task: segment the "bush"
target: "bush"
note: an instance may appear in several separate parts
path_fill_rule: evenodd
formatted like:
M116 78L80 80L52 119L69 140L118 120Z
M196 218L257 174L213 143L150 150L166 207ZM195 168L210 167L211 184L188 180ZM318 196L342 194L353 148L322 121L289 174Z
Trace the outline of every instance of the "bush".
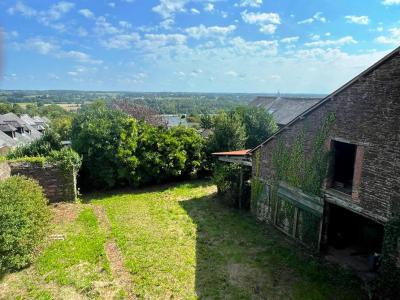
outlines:
M101 103L97 102L85 108L74 118L72 129L72 146L83 158L80 184L82 188L112 188L116 186L124 186L128 185L136 187L154 183L161 183L180 178L192 176L202 169L202 163L204 159L204 139L193 129L180 126L169 129L160 126L156 127L146 122L137 120L118 110L111 109Z
M59 135L53 131L48 131L39 139L34 141L28 145L24 146L18 147L13 151L9 153L7 157L10 159L25 157L33 157L48 156L52 151L56 151L62 148L61 140Z
M81 174L80 178L82 187L106 188L110 188L120 185L125 185L130 174L135 171L137 160L135 156L135 152L137 141L137 124L136 120L119 111L108 109L102 102L94 102L96 103L82 109L73 120L72 127L72 148L83 157Z
M32 261L34 251L42 241L45 235L50 219L50 211L47 205L47 201L44 196L42 188L34 181L20 176L14 176L0 182L0 273L7 271L20 269L26 266Z

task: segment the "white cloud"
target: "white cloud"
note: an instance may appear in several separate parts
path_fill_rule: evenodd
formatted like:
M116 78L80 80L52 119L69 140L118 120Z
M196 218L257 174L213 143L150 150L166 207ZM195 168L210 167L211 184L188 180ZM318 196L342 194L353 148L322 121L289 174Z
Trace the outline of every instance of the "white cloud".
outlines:
M387 31L389 31L389 35L387 36L380 36L375 39L375 42L382 44L391 44L398 45L400 42L400 27L396 28L396 27L392 28L391 28Z
M368 16L361 16L347 15L349 16L345 16L345 18L347 21L347 23L352 23L362 25L368 25L370 20Z
M219 26L215 26L207 27L202 24L201 25L194 27L190 27L185 30L188 35L196 39L204 38L219 37L224 37L229 34L235 31L236 30L236 26L235 25L231 25L224 27Z
M96 64L100 64L104 63L100 60L95 60L91 58L91 56L83 52L73 50L69 51L62 51L56 55L59 57L64 58L70 58L77 61L83 63Z
M35 16L37 15L37 11L34 9L26 5L22 2L20 1L16 1L18 2L14 5L16 6L11 7L8 9L8 13L13 15L14 14L20 13L21 14L24 16L29 17Z
M235 37L237 38L232 39L230 43L235 47L233 49L237 55L246 55L263 56L261 57L268 56L273 56L277 55L278 51L278 42L276 41L263 40L255 41L247 41L240 37Z
M279 24L281 23L279 14L275 13L257 13L245 11L241 13L242 18L245 23L252 24L264 24L266 23Z
M101 43L105 48L112 49L129 49L133 47L135 43L140 41L140 37L139 34L135 33L130 33L132 34L123 34L111 36L113 37L108 40L102 40Z
M160 23L161 28L165 29L167 30L172 28L172 25L176 22L172 19L166 19L161 22Z
M118 23L121 27L129 29L132 28L132 24L126 21L119 21Z
M240 7L260 7L262 5L263 1L261 0L241 0L239 4Z
M322 12L317 12L310 18L305 19L301 21L296 22L299 24L310 24L314 22L314 21L318 21L322 23L326 23L326 18L322 16Z
M310 37L311 40L315 41L320 40L320 35L316 34L311 34Z
M101 35L108 34L117 34L121 32L121 30L114 26L106 20L106 18L102 16L101 16L97 18L95 22L95 26L94 30L99 34Z
M322 16L322 12L318 12L316 13L315 13L313 17L316 21L320 21L320 22L324 23L326 22L326 18Z
M86 18L90 19L94 18L94 14L91 10L84 8L86 9L83 9L79 10L79 14L80 14Z
M350 44L356 44L357 42L358 41L354 40L352 36L346 36L336 40L320 40L312 42L306 43L303 45L310 47L328 47L326 46L334 47L338 47Z
M400 5L400 0L385 0L381 3L384 5L390 6L391 5Z
M314 22L314 19L312 18L307 18L307 19L297 22L299 24L310 24Z
M114 2L109 2L108 5L109 6L112 8L115 8L116 7L116 3Z
M260 28L260 32L261 32L265 34L274 34L277 28L277 25L271 24L267 24L265 25L261 25Z
M80 51L72 50L66 51L61 49L56 43L48 41L44 41L43 39L39 38L33 38L26 41L24 46L29 49L31 49L43 55L49 55L53 56L57 58L68 58L82 63L95 64L99 64L104 63L100 60L92 59L90 55L86 53Z
M25 17L34 18L38 22L44 25L52 28L60 32L65 31L65 25L61 23L54 23L59 20L66 14L74 8L75 4L71 2L63 1L58 2L52 5L49 9L45 10L38 11L33 8L26 5L21 1L18 1L16 4L8 9L8 13L12 15L16 14L20 14Z
M137 45L140 50L141 46L145 50L154 50L167 46L175 46L184 45L186 42L187 37L185 35L181 34L145 34L144 39L141 40Z
M238 77L239 75L236 71L232 70L225 72L225 76L226 75L233 77Z
M214 4L210 3L208 3L204 5L204 11L209 12L210 12L214 11L215 7Z
M160 0L160 4L152 8L153 11L159 14L164 18L168 18L173 17L176 12L184 12L185 10L185 5L190 1L188 0Z
M289 37L283 38L279 41L282 43L284 43L288 44L297 42L299 39L299 37L297 36L292 36L294 37Z
M44 55L49 54L49 53L58 49L58 46L50 42L44 41L42 39L38 38L33 38L26 41L26 43L27 47L36 51L39 53Z
M200 11L195 8L191 8L191 10L190 10L192 14L200 14Z

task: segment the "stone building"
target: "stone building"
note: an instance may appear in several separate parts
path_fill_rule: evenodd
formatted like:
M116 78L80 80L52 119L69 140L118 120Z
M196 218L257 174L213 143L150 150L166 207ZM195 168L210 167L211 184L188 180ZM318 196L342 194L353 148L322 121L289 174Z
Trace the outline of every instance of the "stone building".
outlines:
M398 270L400 266L400 229L391 224L399 224L400 208L400 47L289 122L274 135L251 151L252 163L252 192L251 207L257 218L272 224L281 231L309 247L325 253L329 259L347 264L360 272L368 272L372 270L379 254L384 253L382 264Z

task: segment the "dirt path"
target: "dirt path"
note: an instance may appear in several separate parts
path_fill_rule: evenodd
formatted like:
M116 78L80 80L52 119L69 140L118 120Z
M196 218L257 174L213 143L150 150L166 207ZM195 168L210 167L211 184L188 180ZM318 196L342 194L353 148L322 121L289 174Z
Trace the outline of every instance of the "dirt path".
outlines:
M95 214L97 218L101 229L106 233L107 239L105 245L105 251L110 264L111 271L114 278L120 287L124 289L128 295L127 299L137 299L135 295L132 292L132 282L131 277L129 273L124 266L122 256L114 238L111 237L111 225L107 217L104 207L95 205L93 205L93 209Z

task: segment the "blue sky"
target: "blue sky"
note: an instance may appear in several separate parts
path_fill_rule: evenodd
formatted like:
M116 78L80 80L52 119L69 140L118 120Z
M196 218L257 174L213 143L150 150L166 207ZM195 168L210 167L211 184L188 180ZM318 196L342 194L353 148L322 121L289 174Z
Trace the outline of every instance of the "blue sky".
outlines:
M395 48L400 45L400 0L355 1L301 0L112 0L51 1L43 0L21 1L0 0L0 24L3 34L3 68L0 89L68 89L91 90L217 92L276 92L329 93Z

